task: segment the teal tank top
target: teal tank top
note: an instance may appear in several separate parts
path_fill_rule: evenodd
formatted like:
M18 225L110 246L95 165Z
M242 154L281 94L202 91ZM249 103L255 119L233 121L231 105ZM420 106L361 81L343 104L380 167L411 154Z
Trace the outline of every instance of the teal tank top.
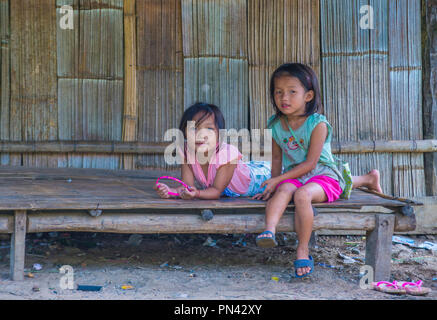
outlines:
M282 160L283 172L287 172L297 165L305 161L307 156L307 151L309 148L312 132L317 125L322 122L326 123L328 130L328 134L326 139L316 168L304 176L299 179L303 184L313 176L320 175L326 175L338 181L343 191L345 183L343 178L335 163L331 150L332 128L324 115L314 113L308 117L302 125L298 129L294 131L296 137L305 150L301 148L290 131L284 129L278 116L274 115L270 117L267 124L267 128L272 130L272 136L275 141L280 147L282 151Z

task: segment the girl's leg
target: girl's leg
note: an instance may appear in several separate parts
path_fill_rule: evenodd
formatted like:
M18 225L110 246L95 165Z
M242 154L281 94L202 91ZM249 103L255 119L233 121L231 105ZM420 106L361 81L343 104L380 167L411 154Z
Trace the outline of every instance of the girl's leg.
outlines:
M380 174L378 170L374 169L368 173L368 174L360 176L354 176L352 177L353 185L353 189L364 186L370 190L382 193L382 189L380 185Z
M327 201L327 197L324 190L319 184L310 182L297 190L294 194L295 212L295 228L298 238L297 256L296 259L309 259L309 243L313 226L314 215L312 206L312 202L317 202L319 203ZM310 272L310 267L306 267L304 268L298 268L295 272L300 276L301 276Z
M266 207L266 231L271 231L274 235L276 231L276 227L280 220L286 208L290 202L292 198L294 193L298 188L294 184L290 183L284 183L279 186L272 197L268 201ZM265 234L258 237L273 237L269 234Z

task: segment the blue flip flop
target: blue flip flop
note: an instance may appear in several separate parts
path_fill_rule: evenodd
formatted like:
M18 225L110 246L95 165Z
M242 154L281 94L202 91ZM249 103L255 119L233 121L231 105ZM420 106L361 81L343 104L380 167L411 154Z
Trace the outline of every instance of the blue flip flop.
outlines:
M301 259L294 261L294 265L295 269L298 269L299 268L309 267L311 268L310 272L300 276L297 274L296 270L295 270L295 277L300 278L306 277L307 276L313 272L314 268L314 261L311 255L309 255L309 259Z
M256 241L257 246L264 248L272 248L277 246L278 244L275 238L275 234L273 232L269 231L265 231L263 232L257 236ZM262 235L266 235L270 233L271 237L259 237Z

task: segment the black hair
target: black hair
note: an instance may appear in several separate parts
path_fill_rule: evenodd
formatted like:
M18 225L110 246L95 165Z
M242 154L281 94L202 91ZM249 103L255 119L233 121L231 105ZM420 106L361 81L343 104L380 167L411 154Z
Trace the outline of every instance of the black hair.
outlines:
M187 139L186 135L187 121L193 121L194 116L200 112L204 112L203 113L202 117L196 121L196 127L211 115L214 115L214 119L217 130L225 129L225 122L224 117L222 113L219 108L215 105L202 102L197 102L191 106L186 110L182 116L180 123L179 128L183 133L185 139Z
M278 67L273 73L270 80L270 98L276 113L275 120L283 114L279 109L275 102L274 95L274 89L275 91L274 83L275 79L279 78L283 76L289 76L298 78L304 88L308 91L312 90L314 92L314 96L312 100L306 103L305 113L301 116L309 116L315 113L322 113L323 109L320 90L319 83L316 75L312 68L306 65L299 63L285 63Z

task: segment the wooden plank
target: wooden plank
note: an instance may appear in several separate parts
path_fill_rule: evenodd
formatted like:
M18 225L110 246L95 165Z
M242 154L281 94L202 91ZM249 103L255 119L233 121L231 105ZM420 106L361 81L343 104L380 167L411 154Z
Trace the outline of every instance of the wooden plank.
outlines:
M380 214L375 216L375 229L366 232L366 254L365 259L366 265L373 267L374 275L374 281L390 281L391 257L391 252L392 238L394 229L395 219L394 215L386 215Z
M135 209L144 208L167 209L186 209L251 208L265 208L266 202L247 198L222 198L218 200L190 200L172 199L166 200L160 199L153 189L156 178L162 172L144 172L133 170L104 170L52 168L48 169L8 169L0 167L0 210L29 209L33 210L44 209L75 209L86 210L99 208L104 209ZM364 206L376 206L389 207L406 206L405 202L381 198L372 194L355 190L349 200L341 199L333 203L314 204L315 207L334 208L360 208ZM291 202L289 208L295 207Z
M437 15L435 9L437 6L437 0L422 0L422 7L423 14L422 18L423 48L423 113L424 139L437 139L437 42L436 38L437 22ZM431 196L437 196L437 153L424 154L425 180L426 195Z
M10 1L11 61L11 94L10 117L10 132L9 139L14 140L56 140L58 136L57 105L56 52L56 22L55 0L44 0L40 1ZM32 156L22 155L25 165L36 165L57 160L51 155Z
M91 217L85 212L32 213L28 217L28 232L72 231L89 232L140 233L258 233L263 231L265 227L265 217L263 213L253 214L214 214L213 219L206 221L202 219L200 214L147 214L118 212L104 213L97 217ZM332 230L372 230L376 227L375 222L375 214L325 213L321 213L314 218L313 230L327 229ZM295 232L293 214L286 213L281 220L277 228L278 232ZM393 221L391 227L396 226L399 231L412 230L409 218L399 215L388 215ZM378 247L376 257L379 259ZM402 224L404 220L408 222Z
M123 116L122 139L124 141L135 141L137 137L138 106L137 101L136 57L136 0L127 0L124 3L124 52L125 59L124 66L125 73L124 84L124 105ZM128 169L135 169L134 160L136 158L131 155L123 155L121 158L121 168Z
M14 212L14 230L11 238L10 261L10 272L12 280L24 280L24 272L25 250L26 224L27 219L25 210L18 210Z

